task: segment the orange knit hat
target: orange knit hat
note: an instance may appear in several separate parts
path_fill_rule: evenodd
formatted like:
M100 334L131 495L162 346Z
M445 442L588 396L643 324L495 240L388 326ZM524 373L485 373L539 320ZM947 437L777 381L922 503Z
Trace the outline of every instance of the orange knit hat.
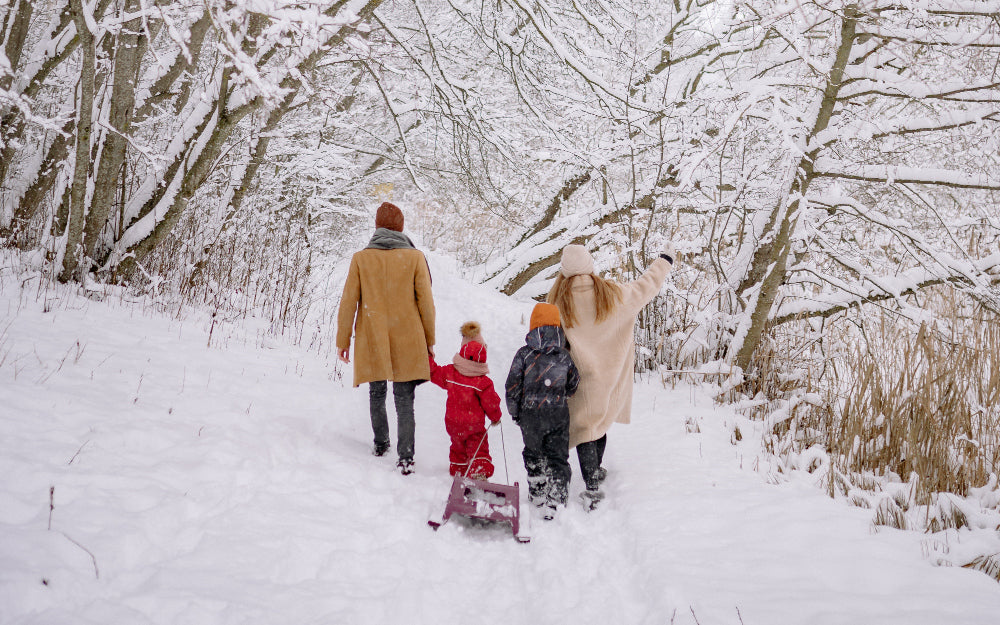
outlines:
M555 305L547 303L539 303L533 308L530 319L530 331L541 326L561 326L559 309Z

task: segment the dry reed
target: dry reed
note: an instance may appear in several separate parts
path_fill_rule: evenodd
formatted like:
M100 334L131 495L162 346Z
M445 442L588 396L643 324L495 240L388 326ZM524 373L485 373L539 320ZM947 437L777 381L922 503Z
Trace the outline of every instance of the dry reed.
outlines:
M846 360L850 388L840 403L835 424L830 432L829 449L845 472L855 474L895 475L914 484L917 503L928 504L933 493L945 491L965 496L971 487L983 485L1000 465L1000 373L996 359L1000 349L1000 323L981 313L963 322L954 316L948 335L933 331L928 324L922 324L914 336L904 329L883 322L877 333L869 334L867 343L849 351Z
M935 532L982 524L981 519L970 519L960 506L961 499L994 485L1000 466L1000 318L979 308L973 312L945 292L929 293L922 305L937 318L933 324L914 325L887 311L876 317L853 317L824 328L805 322L773 330L756 355L744 383L722 399L739 402L747 416L764 421L763 449L779 458L778 471L803 470L821 475L831 497L841 495L854 505L873 510L873 525Z
M1000 552L988 555L980 555L970 562L964 565L964 568L968 568L982 572L988 575L1000 583Z

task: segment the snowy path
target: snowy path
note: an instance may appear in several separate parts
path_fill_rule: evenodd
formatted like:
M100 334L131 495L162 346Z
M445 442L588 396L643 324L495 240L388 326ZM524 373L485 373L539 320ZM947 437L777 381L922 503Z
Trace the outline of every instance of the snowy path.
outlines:
M870 532L871 513L831 500L801 478L775 486L750 468L758 456L750 432L738 447L729 442L735 415L713 405L699 388L664 389L656 382L638 384L632 425L612 429L607 456L609 501L599 512L587 515L575 500L581 481L574 465L572 505L550 524L536 519L532 543L518 545L503 528L478 529L453 521L434 533L425 520L449 485L442 391L425 385L418 390L417 473L406 478L394 472L394 459L371 457L366 392L336 381L334 364L299 348L262 342L244 327L217 326L208 347L209 320L201 317L178 321L126 305L62 298L45 311L33 292L21 294L8 274L0 286L0 623L314 624L668 624L993 624L1000 613L1000 587L980 572L933 566L922 555L926 536L894 531ZM446 361L458 346L458 324L472 317L482 321L498 388L523 334L530 303L515 302L461 281L446 258L432 257L438 310L439 360ZM505 418L503 442L491 436L498 481L504 480L503 446L512 480L524 482L519 433ZM702 433L685 432L687 418L697 419ZM55 486L50 530L49 492Z

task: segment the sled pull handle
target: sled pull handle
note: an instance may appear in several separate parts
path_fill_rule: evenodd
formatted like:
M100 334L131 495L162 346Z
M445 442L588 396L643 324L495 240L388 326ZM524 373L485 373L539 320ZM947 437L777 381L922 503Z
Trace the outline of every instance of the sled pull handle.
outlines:
M495 422L491 422L483 436L473 455L471 460L467 464L466 470L463 474L463 478L467 477L472 465L474 460L478 457L478 454L481 449L483 444L487 439L488 434L488 430L494 426L499 424L499 421Z

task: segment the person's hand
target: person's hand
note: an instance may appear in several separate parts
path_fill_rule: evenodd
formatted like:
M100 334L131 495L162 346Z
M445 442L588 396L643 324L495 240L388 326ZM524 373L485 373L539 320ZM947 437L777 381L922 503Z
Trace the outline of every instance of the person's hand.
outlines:
M673 242L668 240L663 247L662 253L670 257L674 263L677 259L675 248Z
M428 346L427 350L430 357L433 358L435 357L435 354L433 346Z
M349 349L338 349L338 359L345 363L350 363Z

